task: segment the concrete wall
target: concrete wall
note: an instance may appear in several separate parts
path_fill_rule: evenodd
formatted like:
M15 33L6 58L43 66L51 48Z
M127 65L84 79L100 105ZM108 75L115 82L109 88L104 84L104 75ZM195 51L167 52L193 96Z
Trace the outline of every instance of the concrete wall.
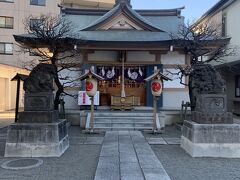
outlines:
M240 38L239 34L240 24L235 22L238 22L240 18L240 12L239 14L240 5L240 1L238 0L237 0L229 6L210 17L204 20L202 23L206 22L208 20L214 24L218 25L219 23L221 26L222 22L222 17L223 15L226 16L226 31L227 37L229 37L231 38L230 42L229 47L233 47L236 48L236 56L230 56L223 58L225 61L225 63L227 63L235 61L240 60ZM212 64L217 65L219 64L219 62L215 62ZM221 30L221 27L218 29Z
M188 88L184 85L180 84L180 78L179 80L180 75L173 74L173 73L177 73L180 71L177 69L177 65L183 65L187 64L188 58L186 55L178 53L179 52L168 52L167 54L161 55L161 62L163 65L163 73L167 76L173 80L171 81L165 81L163 85L164 85L163 94L163 108L168 109L180 109L181 107L182 101L187 102L191 101L189 99ZM185 83L187 83L187 80L184 76L183 81ZM171 73L168 72L170 71Z
M233 100L235 97L235 75L232 73L226 70L226 71L223 70L219 72L221 73L221 74L226 83L226 87L227 101L227 110L230 112L234 112L234 107Z
M126 63L132 63L136 64L137 63L141 64L156 63L155 60L156 59L154 54L151 54L147 51L128 51L127 54L127 58ZM88 61L91 62L98 62L96 63L108 62L115 63L113 62L121 63L118 59L118 52L116 51L96 51L93 53L88 54Z
M163 107L166 109L171 109L169 110L174 109L181 109L181 107L182 101L189 102L189 96L187 91L164 91L163 94Z
M88 54L88 60L91 61L100 62L98 63L105 62L113 62L115 61L116 63L118 55L116 51L96 51L93 53Z
M230 37L231 37L230 46L238 46L237 55L235 56L226 58L227 62L236 61L236 60L240 60L240 38L239 34L240 24L236 22L239 22L240 16L239 10L240 8L240 1L238 0L231 5L230 6L223 10L223 14L226 14L227 20L227 36Z
M185 55L181 54L177 52L169 52L166 54L161 55L161 63L164 65L185 65L186 61L186 59Z
M223 14L225 17L226 15L226 31L227 37L231 38L229 46L231 48L236 48L236 55L234 56L230 56L223 58L225 61L225 63L229 63L240 60L240 38L239 33L240 25L238 22L240 18L240 12L239 14L240 5L240 1L238 0L232 3L232 4L213 16L212 18L211 16L211 20L217 22L221 22ZM227 71L222 71L221 73L226 82L226 90L228 101L227 105L228 107L228 111L233 112L234 110L233 100L235 97L235 76L233 72ZM217 65L220 63L213 63L214 65L217 64Z
M147 51L129 51L127 54L127 62L138 63L148 63L153 62L151 63L155 62L155 55L153 54L151 54Z
M11 79L17 74L15 73L28 74L29 72L23 69L18 68L0 64L0 106L0 111L3 111L13 109L15 108L16 98L16 90L17 82L15 81L11 81ZM22 107L23 107L24 97L23 84L21 81L20 96L20 102L19 106Z

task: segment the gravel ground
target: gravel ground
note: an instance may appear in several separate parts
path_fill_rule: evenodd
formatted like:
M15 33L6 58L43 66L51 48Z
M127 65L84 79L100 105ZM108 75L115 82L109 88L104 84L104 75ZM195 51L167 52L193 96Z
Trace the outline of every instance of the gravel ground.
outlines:
M99 134L85 134L80 131L79 127L71 127L69 131L70 143L70 147L61 158L39 158L43 160L43 164L36 168L25 170L7 170L0 168L0 179L3 180L7 179L10 180L82 180L93 180L95 173L101 148L101 145L95 145L83 144L82 141L85 137L103 137L105 133ZM151 145L152 148L172 180L240 180L240 159L207 158L192 158L181 149L179 145ZM145 137L179 138L182 133L173 126L165 128L165 132L163 134L153 135L149 133L143 133ZM0 129L0 165L6 161L17 158L3 158L6 133L6 128Z
M39 158L43 160L43 164L36 168L25 170L7 170L0 168L0 179L2 180L6 179L11 180L93 180L95 173L101 148L101 145L84 145L77 142L75 137L79 136L83 137L88 135L81 133L79 127L71 127L69 132L70 140L70 146L68 150L64 154L64 155L59 158ZM3 140L0 140L0 165L9 160L18 158L3 158L4 150L4 146L5 144ZM102 137L103 134L100 135L94 134L90 136ZM4 132L0 130L0 134L4 135ZM74 141L71 140L74 139Z
M151 147L163 165L168 174L172 180L240 180L240 159L216 158L193 158L189 155L178 145L152 145ZM166 128L164 133L156 136L163 137L180 137L181 132L173 126L166 127ZM145 134L145 137L152 136L151 134Z
M168 174L172 180L240 180L240 159L235 159L213 158L193 158L186 154L183 149L181 149L179 145L155 145L151 146L157 156L163 165Z

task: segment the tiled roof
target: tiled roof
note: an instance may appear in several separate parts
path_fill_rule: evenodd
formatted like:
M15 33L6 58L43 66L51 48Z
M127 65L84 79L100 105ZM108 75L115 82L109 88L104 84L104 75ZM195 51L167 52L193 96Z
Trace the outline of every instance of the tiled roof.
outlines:
M126 13L128 16L132 18L141 23L142 23L142 25L149 29L153 31L164 31L160 29L156 26L150 22L142 16L140 15L129 6L130 5L124 4L118 4L112 9L104 15L91 24L87 27L86 27L82 30L95 30L96 27L104 23L114 17L114 15L116 15L122 12Z

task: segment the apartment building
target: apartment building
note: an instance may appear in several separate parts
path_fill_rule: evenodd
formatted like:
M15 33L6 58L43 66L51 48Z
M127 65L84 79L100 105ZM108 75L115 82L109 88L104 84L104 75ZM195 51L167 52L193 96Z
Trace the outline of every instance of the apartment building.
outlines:
M16 86L16 82L12 82L11 80L17 73L28 74L28 72L22 68L23 62L31 59L31 56L29 56L29 53L20 53L19 48L15 42L12 34L21 34L25 33L23 21L30 15L37 16L41 14L51 14L55 15L60 13L60 9L57 5L61 0L0 0L0 5L1 9L0 14L0 88L1 86L0 95L0 111L8 110L15 108ZM20 107L23 105L23 91L21 87Z
M239 14L240 4L240 0L221 0L217 3L206 12L195 24L196 25L209 21L214 23L220 25L221 29L220 30L222 34L223 38L226 37L230 37L231 39L228 47L235 49L235 55L233 56L224 57L223 63L216 63L215 66L221 73L226 82L226 91L228 99L228 110L240 115L240 37L239 33L240 25L238 22L240 18L240 12Z
M105 9L111 9L115 3L115 0L62 0L62 3L60 3L66 7L84 8L88 9L88 8Z
M24 64L34 58L33 56L30 56L28 52L25 53L21 52L16 42L14 41L13 34L23 34L25 33L23 21L32 14L33 17L37 17L42 14L47 14L56 15L60 14L60 9L58 5L69 7L86 8L94 8L111 9L115 2L114 0L0 0L0 5L1 9L0 14L0 88L0 111L3 111L15 108L16 86L16 82L12 82L11 80L17 73L28 74L29 72L23 68ZM20 106L23 106L23 91L21 87Z

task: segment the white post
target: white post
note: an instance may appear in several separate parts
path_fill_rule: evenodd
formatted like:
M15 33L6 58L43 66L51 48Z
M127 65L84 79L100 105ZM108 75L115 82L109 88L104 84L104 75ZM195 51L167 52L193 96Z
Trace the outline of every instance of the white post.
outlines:
M157 97L155 96L153 96L153 132L154 134L157 130L157 121L156 123L157 119Z
M91 102L91 113L90 124L91 130L93 133L94 125L94 96L92 96L91 98L90 96Z
M123 54L122 61L122 81L121 88L122 86L121 91L121 98L125 98L126 96L125 89L125 85L124 72L124 68L125 68L124 64L125 58Z

